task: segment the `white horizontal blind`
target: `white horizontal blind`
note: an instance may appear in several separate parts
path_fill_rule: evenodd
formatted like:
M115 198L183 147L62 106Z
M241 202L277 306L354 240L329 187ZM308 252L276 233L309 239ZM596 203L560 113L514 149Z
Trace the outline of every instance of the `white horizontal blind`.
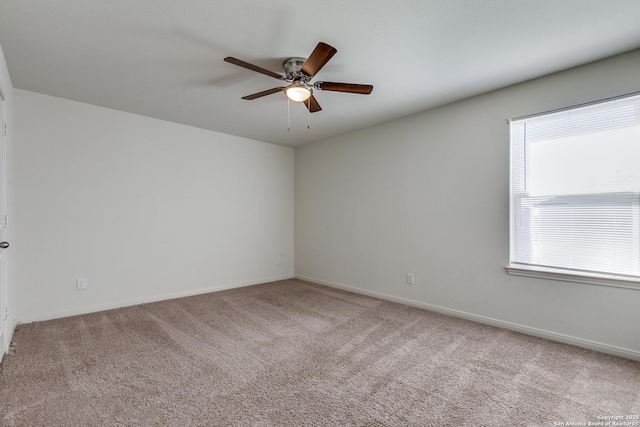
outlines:
M640 278L640 96L628 97L511 122L511 208L510 252L512 265L550 268L568 271Z

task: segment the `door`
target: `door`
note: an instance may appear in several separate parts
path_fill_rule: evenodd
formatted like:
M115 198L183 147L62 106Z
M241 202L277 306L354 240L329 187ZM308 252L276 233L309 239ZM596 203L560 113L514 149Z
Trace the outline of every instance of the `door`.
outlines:
M5 113L5 101L2 87L0 87L0 361L7 350L9 346L8 339L10 335L7 330L9 327L7 302L8 298L7 285L7 249L8 245L7 240L8 225L7 208L6 174L7 168L7 151L6 147L7 141L7 131Z

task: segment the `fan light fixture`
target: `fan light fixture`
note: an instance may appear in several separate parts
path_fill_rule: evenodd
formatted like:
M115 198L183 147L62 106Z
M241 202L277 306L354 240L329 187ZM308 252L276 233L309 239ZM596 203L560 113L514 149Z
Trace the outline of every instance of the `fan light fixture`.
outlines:
M285 93L287 97L291 100L295 102L301 102L305 101L310 98L312 93L310 89L303 86L297 85L295 84L285 89Z

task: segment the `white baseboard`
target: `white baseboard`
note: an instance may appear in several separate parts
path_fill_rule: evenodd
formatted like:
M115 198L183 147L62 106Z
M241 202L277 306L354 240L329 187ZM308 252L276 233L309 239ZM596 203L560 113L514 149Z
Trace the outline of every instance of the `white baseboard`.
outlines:
M8 350L7 345L4 343L9 341L5 337L4 330L3 332L0 336L0 365L2 362L3 358L5 354Z
M22 316L15 320L14 324L23 324L38 321L42 321L85 314L114 309L124 307L179 298L237 288L255 285L274 281L291 279L295 276L291 275L268 277L254 281L233 283L209 288L202 288L193 290L156 295L91 306L83 307L60 311L33 315Z
M335 288L415 307L456 317L502 328L534 336L572 345L633 360L640 361L640 352L633 350L610 345L580 338L509 322L452 309L394 296L345 285L305 276L295 274L295 278Z
M1 338L2 342L0 344L0 363L2 362L3 356L9 352L14 332L16 325L15 318L10 317L5 326L6 330L2 333L5 335Z

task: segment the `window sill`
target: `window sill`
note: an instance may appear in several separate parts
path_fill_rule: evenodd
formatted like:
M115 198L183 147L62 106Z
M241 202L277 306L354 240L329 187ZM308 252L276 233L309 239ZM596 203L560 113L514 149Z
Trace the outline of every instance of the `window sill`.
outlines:
M512 275L532 277L553 280L573 282L597 285L606 286L618 287L630 289L640 290L640 283L637 279L601 274L575 273L575 274L560 270L549 268L545 268L515 265L510 265L505 267L508 273Z

